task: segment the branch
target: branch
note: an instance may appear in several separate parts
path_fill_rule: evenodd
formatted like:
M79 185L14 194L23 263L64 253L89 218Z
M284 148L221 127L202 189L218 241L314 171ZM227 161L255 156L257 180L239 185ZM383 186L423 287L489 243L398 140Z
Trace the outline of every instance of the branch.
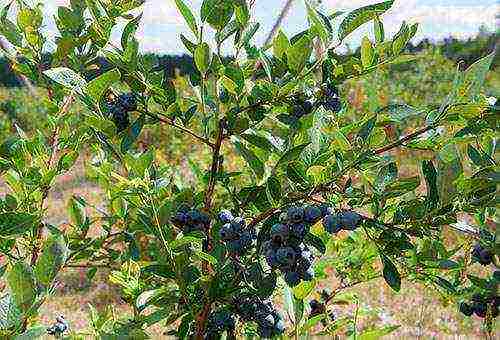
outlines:
M56 126L50 138L49 145L49 149L50 155L47 164L47 170L51 168L55 158L57 143L59 136L59 126ZM42 237L42 234L44 225L42 222L38 227L36 231L35 240L35 244L31 254L31 260L30 262L32 266L36 264L39 254L40 247L39 242ZM70 106L74 99L74 95L72 94L67 97L57 115L59 117L65 114L68 110ZM48 196L50 188L46 187L44 190L42 199L40 203L40 210L44 209L45 202Z
M402 146L405 142L409 141L418 136L422 134L435 128L437 127L431 124L412 133L392 143L378 149L374 150L374 154L378 155L379 154L383 153L397 147Z
M159 114L149 113L151 112L139 110L138 112L143 113L155 119L157 119L161 122L171 126L180 130L190 135L199 141L207 145L213 149L215 148L215 144L211 142L208 138L203 137L197 134L191 130L175 123L172 119L166 117Z
M220 162L220 151L224 134L223 135L224 125L224 119L220 119L218 124L217 135L216 143L213 148L212 162L211 165L209 181L207 190L205 194L205 208L208 212L211 207L213 195L215 187L216 179L219 168Z

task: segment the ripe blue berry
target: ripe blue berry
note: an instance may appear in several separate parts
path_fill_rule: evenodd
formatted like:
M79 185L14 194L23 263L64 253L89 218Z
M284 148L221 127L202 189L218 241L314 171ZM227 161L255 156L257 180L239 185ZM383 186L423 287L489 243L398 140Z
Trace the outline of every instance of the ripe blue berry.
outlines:
M276 258L279 263L286 266L294 264L295 262L296 253L293 248L289 247L280 247L276 252Z
M493 256L491 252L488 250L483 248L481 244L477 243L474 247L472 253L473 258L478 262L483 265L485 266L491 264L493 260Z
M299 284L300 282L300 276L297 272L293 271L286 271L285 274L284 279L287 284L292 287L293 287Z
M235 237L235 233L233 231L231 224L227 223L220 228L219 232L219 236L221 240L226 241L233 239Z
M296 238L302 240L306 235L309 230L308 229L306 225L302 223L295 223L291 225L291 234Z
M305 208L304 213L304 218L305 222L310 223L315 223L322 217L322 213L321 209L317 206L309 206Z
M244 228L246 224L243 218L239 217L236 217L230 222L232 227L235 232L241 232Z
M294 223L299 223L303 221L304 215L304 209L301 207L290 207L287 212L287 218L289 222Z
M284 224L278 223L279 224L275 224L271 227L270 234L272 240L277 243L281 243L283 242L288 238L289 234L289 230L288 226Z
M459 308L460 312L466 316L471 316L474 312L474 308L470 305L465 302L461 302L459 306Z
M340 218L341 222L342 228L346 230L354 230L359 227L359 225L363 219L361 215L353 211L343 211L339 213L338 217Z
M136 96L132 93L129 93L125 94L121 94L118 98L118 104L126 111L135 111L137 108L137 101Z
M229 210L221 210L218 216L221 222L224 223L230 223L234 218L232 214Z
M339 232L341 230L342 226L340 218L336 215L327 215L323 218L322 223L326 231L332 234Z

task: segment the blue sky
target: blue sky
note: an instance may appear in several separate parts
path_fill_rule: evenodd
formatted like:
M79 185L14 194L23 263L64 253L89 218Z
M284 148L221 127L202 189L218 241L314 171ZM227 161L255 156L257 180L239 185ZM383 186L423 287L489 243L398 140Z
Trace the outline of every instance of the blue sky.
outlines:
M460 38L465 38L476 34L480 25L484 24L492 32L495 28L495 14L500 12L500 6L496 0L396 0L394 5L382 18L384 22L387 36L396 33L402 21L406 20L411 23L418 22L420 26L419 31L415 39L417 41L425 37L437 40L451 35ZM164 53L183 54L185 50L179 39L179 34L184 32L189 38L190 34L176 8L174 0L146 0L143 10L144 16L143 22L138 33L138 37L143 51L151 51ZM262 43L286 0L255 0L255 5L253 9L253 18L261 23L261 29L255 37L257 44ZM284 22L282 28L289 37L307 27L307 18L303 0L295 0L293 6ZM321 7L324 12L333 12L339 10L350 10L380 1L381 0L321 0ZM56 10L57 6L67 4L70 0L46 0L46 27L49 32L53 31L54 26L51 18ZM367 24L365 28L354 34L348 40L349 45L356 46L363 35L371 35L371 25ZM202 0L184 0L198 16Z

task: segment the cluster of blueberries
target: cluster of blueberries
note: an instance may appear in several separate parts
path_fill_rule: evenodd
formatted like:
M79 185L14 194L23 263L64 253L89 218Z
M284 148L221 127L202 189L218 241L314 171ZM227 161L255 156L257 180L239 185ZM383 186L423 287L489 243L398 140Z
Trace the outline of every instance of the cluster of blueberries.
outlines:
M474 260L475 260L484 266L489 265L493 262L493 255L491 251L487 249L483 248L482 244L477 243L473 248L472 252L472 256Z
M485 318L487 314L489 304L491 308L492 317L495 318L499 315L500 297L498 296L489 297L478 294L474 294L472 297L470 302L461 302L459 308L460 312L466 316L470 316L474 314L481 318Z
M303 242L311 226L320 220L326 213L328 209L313 205L304 207L300 206L293 206L280 216L280 223L274 224L271 228L269 235L269 239L263 243L263 253L269 266L276 269L280 269L284 274L284 278L287 284L291 286L296 286L302 280L309 281L313 279L314 275L314 271L312 267L312 263L314 259L313 254Z
M137 108L137 101L136 96L132 93L124 93L126 94L121 94L112 101L108 103L109 114L116 126L118 132L124 131L130 124L129 116L129 112L135 111Z
M338 112L342 109L342 105L337 87L330 83L328 83L325 90L322 94L320 99L315 103L311 100L307 99L304 99L299 96L295 96L292 100L291 114L294 118L298 119L311 113L316 106L322 106L324 109L333 111L334 112Z
M46 330L49 335L59 336L63 334L68 330L69 330L69 326L67 322L64 317L63 315L56 317L56 322L47 328Z
M238 314L242 321L246 322L250 322L252 321L256 323L258 327L257 329L258 333L261 338L270 338L284 334L285 327L283 318L273 305L271 301L267 300L264 301L256 296L247 296L245 295L240 297L235 297L234 305Z
M326 231L332 234L336 233L342 230L346 230L351 231L357 229L360 225L363 220L363 216L362 216L356 212L348 210L342 211L338 213L329 210L327 214L324 217L322 223Z
M321 100L319 101L319 105L323 106L324 109L333 111L334 112L339 112L342 108L342 104L339 95L338 88L333 85L334 84L328 83L327 82L326 87L326 88L323 95Z
M207 332L206 339L209 340L216 339L220 339L223 332L226 331L234 331L236 322L233 314L226 310L220 310L214 312L210 314L208 321L207 328Z
M309 114L313 111L314 107L314 103L310 100L305 100L297 96L292 99L292 109L291 113L294 118L298 119Z
M181 207L177 212L172 219L172 221L174 224L182 229L184 233L189 233L195 231L199 231L203 232L209 229L211 221L209 215L197 209L190 209L186 207Z
M243 218L239 217L234 217L230 211L226 210L222 210L218 216L221 222L224 223L219 230L219 238L225 243L227 250L231 253L239 255L243 255L247 250L251 248L256 238L256 233L254 228L246 228L246 224Z

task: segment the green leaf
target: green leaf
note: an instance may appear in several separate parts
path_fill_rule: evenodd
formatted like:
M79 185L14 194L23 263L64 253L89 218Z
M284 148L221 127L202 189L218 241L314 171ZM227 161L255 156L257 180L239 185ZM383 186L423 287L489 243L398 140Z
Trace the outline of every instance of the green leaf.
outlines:
M35 274L37 281L47 287L50 285L64 264L68 254L68 249L63 236L51 234L46 240L42 250L42 252L35 266Z
M281 188L281 185L279 181L276 177L271 177L267 180L266 187L266 191L268 198L270 202L274 202L276 206L281 200L282 196Z
M195 17L194 16L189 8L184 2L183 0L175 0L175 2L180 13L181 13L189 27L196 37L198 37L198 29Z
M373 63L374 59L375 56L373 47L368 37L364 37L362 40L361 47L361 58L363 67L366 68L370 67Z
M0 213L0 236L5 237L17 235L21 235L25 233L32 228L35 227L38 222L38 218L37 216L22 212L6 212L4 213Z
M347 36L359 27L365 23L379 16L384 13L389 9L390 9L394 2L394 0L391 0L359 8L349 13L344 19L340 25L338 34L340 41L344 40Z
M135 142L139 136L144 126L145 122L145 118L142 114L127 130L127 132L123 138L121 144L121 149L122 153L126 153L131 147Z
M201 8L201 19L203 22L207 22L216 30L222 30L230 21L234 11L232 0L203 0Z
M77 197L73 196L69 199L67 208L70 219L72 224L76 226L83 226L85 222L86 218L85 209L85 204L82 204L82 203Z
M398 55L402 52L406 45L408 41L409 29L406 23L406 22L403 21L402 25L398 33L397 33L393 39L392 44L392 50L394 55Z
M304 242L312 246L318 250L321 254L325 254L326 252L326 246L321 238L311 233L308 233L306 236Z
M13 302L24 312L28 311L35 301L37 294L37 288L34 274L30 266L23 262L16 262L10 269L7 274L7 283L11 291Z
M276 58L282 59L282 57L287 54L286 53L290 46L290 43L288 39L282 30L280 29L276 35L273 40L273 53Z
M398 292L400 291L401 283L401 278L396 266L394 264L386 255L382 254L380 254L383 266L383 276L388 285L394 290Z
M276 165L276 169L282 167L286 165L290 162L294 161L300 156L303 151L310 143L305 143L300 145L299 145L292 148L285 152L279 160Z
M47 334L47 327L42 325L38 325L30 328L26 330L26 331L19 335L15 336L14 340L31 340L40 338L45 335Z
M434 278L434 282L438 285L446 290L450 293L455 294L456 292L456 290L454 286L447 280L439 276L435 276Z
M273 144L270 139L258 134L250 132L246 132L248 133L245 133L240 136L248 142L257 147L268 152L279 152L279 150L276 145Z
M199 71L203 74L205 74L208 69L209 69L211 60L211 54L209 45L207 43L203 42L204 43L199 44L196 49L194 55L195 63Z
M244 145L237 141L234 141L233 143L238 153L243 157L250 167L254 173L257 178L260 179L263 177L264 173L264 164L255 154L255 153L245 147Z
M193 55L194 55L196 48L197 47L195 43L192 42L188 39L182 34L180 34L181 41L188 51Z
M71 89L79 94L83 94L85 88L87 84L85 80L78 74L72 70L68 68L62 67L54 68L44 71L43 73L52 80L59 84Z
M318 12L306 1L306 5L307 9L308 17L310 24L310 31L313 35L317 35L326 46L329 43L330 37L329 31L324 20L320 16Z
M101 75L89 82L86 89L86 93L97 102L100 100L106 91L108 89L114 84L120 81L121 75L119 69L115 68Z
M436 205L439 203L439 199L437 183L437 172L431 160L424 160L422 163L422 171L424 175L426 183L427 191L427 198L432 205Z
M186 245L190 244L201 245L203 241L203 238L200 238L192 236L181 236L183 237L174 240L169 243L170 247L174 250Z
M389 164L382 166L378 172L378 174L375 183L375 187L379 189L380 190L384 190L387 184L391 183L396 179L398 174L398 170L397 166L395 162L390 162Z
M199 258L208 262L213 265L216 265L218 261L217 260L214 256L211 255L201 251L196 251L195 253Z
M437 172L438 176L437 179L438 195L442 206L446 206L457 193L457 189L454 182L460 177L463 172L463 170L459 154L457 148L452 143L440 150L437 159Z
M467 98L472 99L479 94L495 56L495 52L493 52L488 55L480 59L470 66L465 72L463 83L461 84L460 89L461 96Z
M383 23L382 22L378 16L377 15L374 19L374 30L376 42L378 44L382 43L385 39L385 35Z
M371 329L365 330L360 334L357 335L357 339L360 340L378 340L400 328L399 324L394 326L384 326L380 328Z
M307 61L308 62L312 52L311 39L306 35L304 35L291 46L287 50L287 62L290 70L296 74L300 73L306 65Z
M128 22L126 26L124 27L121 38L121 46L124 51L127 47L129 41L129 37L135 35L135 33L140 23L142 18L142 14L141 14L136 17Z

